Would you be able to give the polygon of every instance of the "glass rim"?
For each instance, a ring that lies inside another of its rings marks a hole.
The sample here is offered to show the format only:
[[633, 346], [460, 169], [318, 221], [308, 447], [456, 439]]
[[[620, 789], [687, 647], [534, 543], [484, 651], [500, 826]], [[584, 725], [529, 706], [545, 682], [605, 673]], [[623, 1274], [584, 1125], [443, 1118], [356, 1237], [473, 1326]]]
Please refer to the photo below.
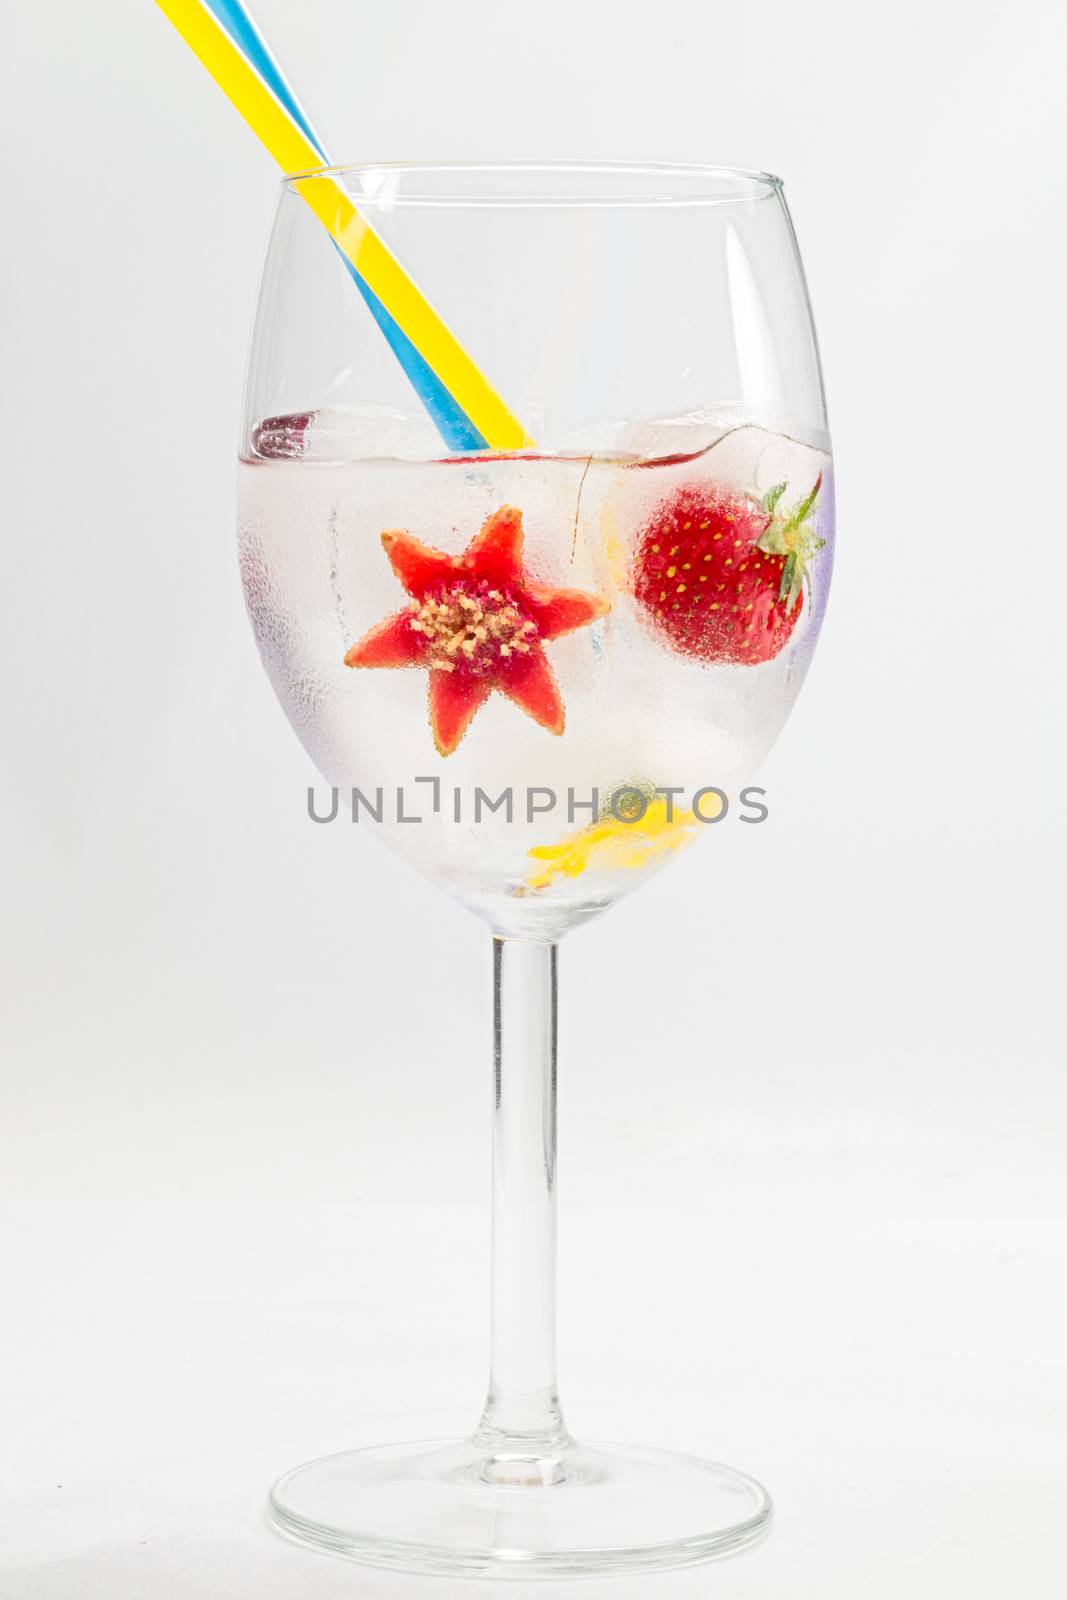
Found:
[[[572, 159], [477, 161], [395, 161], [328, 164], [283, 174], [281, 187], [299, 195], [301, 183], [317, 179], [359, 180], [355, 185], [359, 206], [514, 206], [518, 207], [573, 206], [709, 206], [756, 200], [782, 194], [783, 179], [760, 169], [724, 165], [653, 160], [589, 159]], [[522, 178], [559, 179], [558, 191], [524, 191]], [[403, 179], [423, 177], [430, 186], [404, 192]], [[590, 181], [590, 193], [567, 188], [567, 182], [587, 177]], [[478, 180], [500, 180], [501, 191], [479, 190]], [[455, 178], [457, 187], [450, 189], [445, 180]]]

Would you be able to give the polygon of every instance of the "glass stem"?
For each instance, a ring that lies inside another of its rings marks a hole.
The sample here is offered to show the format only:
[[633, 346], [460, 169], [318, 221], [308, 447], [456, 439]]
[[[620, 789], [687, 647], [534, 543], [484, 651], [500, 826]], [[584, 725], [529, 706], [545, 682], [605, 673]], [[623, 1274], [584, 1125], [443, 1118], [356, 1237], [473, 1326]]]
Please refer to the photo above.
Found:
[[557, 946], [553, 943], [496, 937], [493, 942], [494, 1006], [492, 1199], [492, 1319], [490, 1379], [486, 1406], [474, 1441], [491, 1452], [482, 1472], [492, 1482], [545, 1484], [562, 1476], [559, 1458], [569, 1441], [562, 1414], [556, 1383], [556, 1112]]

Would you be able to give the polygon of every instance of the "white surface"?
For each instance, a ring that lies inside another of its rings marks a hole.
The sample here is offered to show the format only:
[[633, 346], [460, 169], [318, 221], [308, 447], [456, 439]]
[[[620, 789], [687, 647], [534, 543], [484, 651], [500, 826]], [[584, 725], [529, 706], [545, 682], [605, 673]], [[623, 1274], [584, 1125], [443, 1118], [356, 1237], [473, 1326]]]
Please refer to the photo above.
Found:
[[[1053, 3], [718, 8], [693, 0], [656, 14], [623, 4], [382, 7], [262, 0], [262, 21], [338, 156], [649, 154], [770, 166], [786, 176], [817, 309], [838, 458], [840, 559], [827, 627], [805, 695], [766, 771], [774, 824], [710, 844], [563, 949], [561, 1373], [571, 1425], [711, 1451], [765, 1479], [779, 1504], [771, 1542], [718, 1567], [612, 1588], [612, 1596], [1060, 1599], [1065, 1477], [1064, 1092], [1060, 1035], [1062, 717], [1051, 690], [1061, 634], [1061, 268], [1062, 24]], [[233, 445], [248, 319], [274, 196], [270, 168], [152, 5], [19, 7], [0, 58], [8, 246], [2, 258], [5, 582], [0, 588], [4, 874], [3, 1266], [4, 1600], [226, 1600], [495, 1592], [368, 1574], [282, 1544], [258, 1520], [269, 1478], [300, 1459], [381, 1435], [405, 1409], [473, 1421], [485, 1378], [488, 972], [483, 932], [364, 838], [305, 820], [306, 761], [268, 693], [242, 614], [232, 548]]]

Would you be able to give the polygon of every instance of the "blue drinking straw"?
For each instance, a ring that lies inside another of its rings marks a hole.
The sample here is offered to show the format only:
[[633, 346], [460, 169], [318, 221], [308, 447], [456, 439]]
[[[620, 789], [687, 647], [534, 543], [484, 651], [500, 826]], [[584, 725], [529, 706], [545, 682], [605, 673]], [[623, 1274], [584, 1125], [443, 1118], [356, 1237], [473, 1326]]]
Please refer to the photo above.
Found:
[[[460, 453], [486, 449], [487, 440], [467, 416], [350, 261], [338, 249], [338, 253], [390, 347], [449, 449]], [[204, 0], [205, 4], [318, 153], [324, 166], [331, 166], [323, 146], [270, 49], [241, 0]]]

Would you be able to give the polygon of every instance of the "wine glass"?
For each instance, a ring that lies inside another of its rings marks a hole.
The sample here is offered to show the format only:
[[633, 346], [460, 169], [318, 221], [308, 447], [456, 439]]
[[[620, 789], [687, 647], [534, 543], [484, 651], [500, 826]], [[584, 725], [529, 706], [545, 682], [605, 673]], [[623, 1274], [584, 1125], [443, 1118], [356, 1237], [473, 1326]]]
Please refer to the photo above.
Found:
[[614, 903], [744, 804], [758, 821], [760, 793], [748, 782], [790, 712], [818, 637], [829, 584], [833, 533], [832, 474], [819, 360], [800, 258], [778, 178], [711, 167], [559, 163], [547, 165], [386, 165], [332, 169], [331, 175], [440, 310], [534, 441], [510, 451], [445, 447], [302, 191], [322, 174], [285, 180], [266, 262], [250, 356], [240, 470], [240, 559], [247, 604], [264, 664], [283, 708], [320, 772], [362, 823], [487, 923], [493, 940], [492, 1362], [485, 1409], [468, 1438], [370, 1446], [298, 1467], [275, 1484], [270, 1503], [276, 1525], [297, 1538], [367, 1562], [429, 1572], [550, 1574], [646, 1570], [703, 1560], [758, 1538], [772, 1515], [768, 1493], [744, 1472], [649, 1447], [575, 1442], [564, 1421], [555, 1378], [556, 1001], [558, 940]]

